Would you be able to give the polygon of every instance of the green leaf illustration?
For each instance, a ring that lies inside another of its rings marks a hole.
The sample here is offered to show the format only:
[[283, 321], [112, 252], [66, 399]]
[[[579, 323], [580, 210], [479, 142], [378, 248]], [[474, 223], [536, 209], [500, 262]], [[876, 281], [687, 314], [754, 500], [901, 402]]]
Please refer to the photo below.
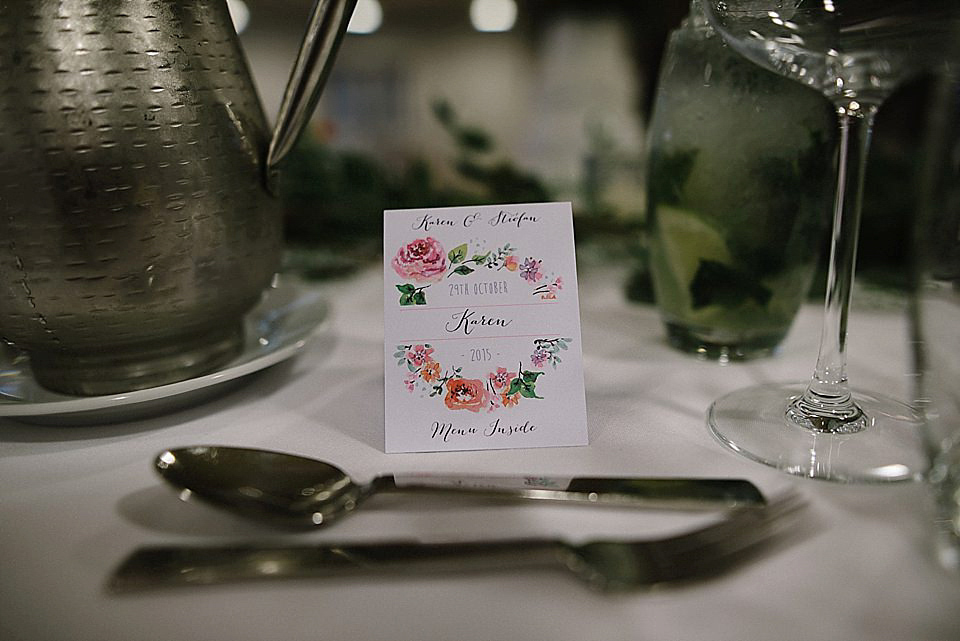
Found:
[[538, 397], [535, 391], [535, 385], [531, 384], [524, 384], [521, 388], [520, 393], [524, 398], [543, 399], [539, 395]]
[[537, 378], [544, 372], [537, 372], [523, 371], [520, 377], [512, 379], [509, 387], [506, 393], [507, 397], [518, 393], [525, 398], [542, 399], [542, 397], [538, 396], [535, 388]]
[[461, 265], [451, 272], [461, 275], [467, 275], [471, 273], [476, 270], [466, 265]]
[[543, 374], [543, 372], [522, 371], [522, 379], [523, 383], [530, 384], [535, 384], [537, 378]]
[[457, 264], [462, 262], [466, 257], [468, 249], [468, 244], [463, 244], [451, 250], [448, 254], [448, 258], [452, 264]]
[[402, 306], [419, 305], [425, 305], [426, 303], [424, 288], [417, 288], [411, 284], [405, 284], [401, 285], [396, 285], [397, 289], [402, 293], [398, 303]]

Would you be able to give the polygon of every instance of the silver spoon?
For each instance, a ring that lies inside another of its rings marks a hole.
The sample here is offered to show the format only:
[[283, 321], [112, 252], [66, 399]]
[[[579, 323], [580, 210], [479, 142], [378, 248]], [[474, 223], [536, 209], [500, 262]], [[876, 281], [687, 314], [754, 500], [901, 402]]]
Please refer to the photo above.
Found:
[[273, 451], [219, 446], [196, 446], [164, 451], [156, 457], [155, 467], [163, 478], [184, 493], [246, 517], [288, 525], [305, 527], [326, 525], [353, 511], [367, 498], [377, 492], [410, 492], [455, 493], [494, 498], [554, 500], [574, 503], [685, 509], [715, 509], [764, 505], [766, 501], [757, 488], [747, 480], [700, 478], [581, 478], [567, 479], [488, 477], [434, 477], [426, 475], [410, 476], [409, 480], [393, 475], [378, 476], [366, 484], [355, 483], [342, 469], [322, 461]]

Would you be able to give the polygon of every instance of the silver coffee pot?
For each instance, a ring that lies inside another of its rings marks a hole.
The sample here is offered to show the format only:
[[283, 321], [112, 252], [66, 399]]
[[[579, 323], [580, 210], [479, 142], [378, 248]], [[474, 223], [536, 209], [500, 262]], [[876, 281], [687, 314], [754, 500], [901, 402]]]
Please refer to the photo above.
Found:
[[242, 316], [254, 306], [278, 269], [282, 244], [282, 216], [272, 187], [277, 169], [310, 118], [357, 0], [317, 0], [271, 136], [224, 0], [0, 0], [0, 338], [27, 352], [37, 381], [52, 390], [79, 395], [112, 394], [185, 380], [221, 367], [242, 350]]

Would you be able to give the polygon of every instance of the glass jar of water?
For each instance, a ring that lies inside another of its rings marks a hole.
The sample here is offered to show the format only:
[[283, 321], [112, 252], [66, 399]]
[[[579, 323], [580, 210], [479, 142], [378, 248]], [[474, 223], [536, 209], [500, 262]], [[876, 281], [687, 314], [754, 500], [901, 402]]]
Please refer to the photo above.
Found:
[[833, 147], [835, 117], [827, 100], [819, 93], [759, 67], [730, 50], [713, 31], [694, 0], [689, 16], [668, 40], [648, 134], [648, 211], [651, 269], [656, 298], [670, 342], [681, 350], [724, 361], [770, 355], [784, 338], [811, 284], [832, 206], [833, 172], [828, 161]]

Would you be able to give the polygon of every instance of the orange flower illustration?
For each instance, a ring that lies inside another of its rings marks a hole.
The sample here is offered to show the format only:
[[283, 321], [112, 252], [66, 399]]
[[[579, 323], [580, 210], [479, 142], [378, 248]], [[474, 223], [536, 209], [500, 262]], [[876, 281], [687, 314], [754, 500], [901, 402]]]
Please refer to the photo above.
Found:
[[501, 395], [502, 407], [511, 407], [516, 406], [519, 402], [520, 398], [520, 394], [516, 393], [509, 395], [504, 391]]
[[486, 406], [486, 394], [483, 381], [475, 379], [452, 378], [445, 383], [447, 391], [444, 401], [448, 409], [456, 410], [464, 409], [474, 412], [478, 412]]
[[423, 380], [428, 383], [431, 383], [439, 379], [441, 375], [441, 367], [439, 363], [435, 361], [430, 361], [423, 365], [420, 371], [420, 375]]

